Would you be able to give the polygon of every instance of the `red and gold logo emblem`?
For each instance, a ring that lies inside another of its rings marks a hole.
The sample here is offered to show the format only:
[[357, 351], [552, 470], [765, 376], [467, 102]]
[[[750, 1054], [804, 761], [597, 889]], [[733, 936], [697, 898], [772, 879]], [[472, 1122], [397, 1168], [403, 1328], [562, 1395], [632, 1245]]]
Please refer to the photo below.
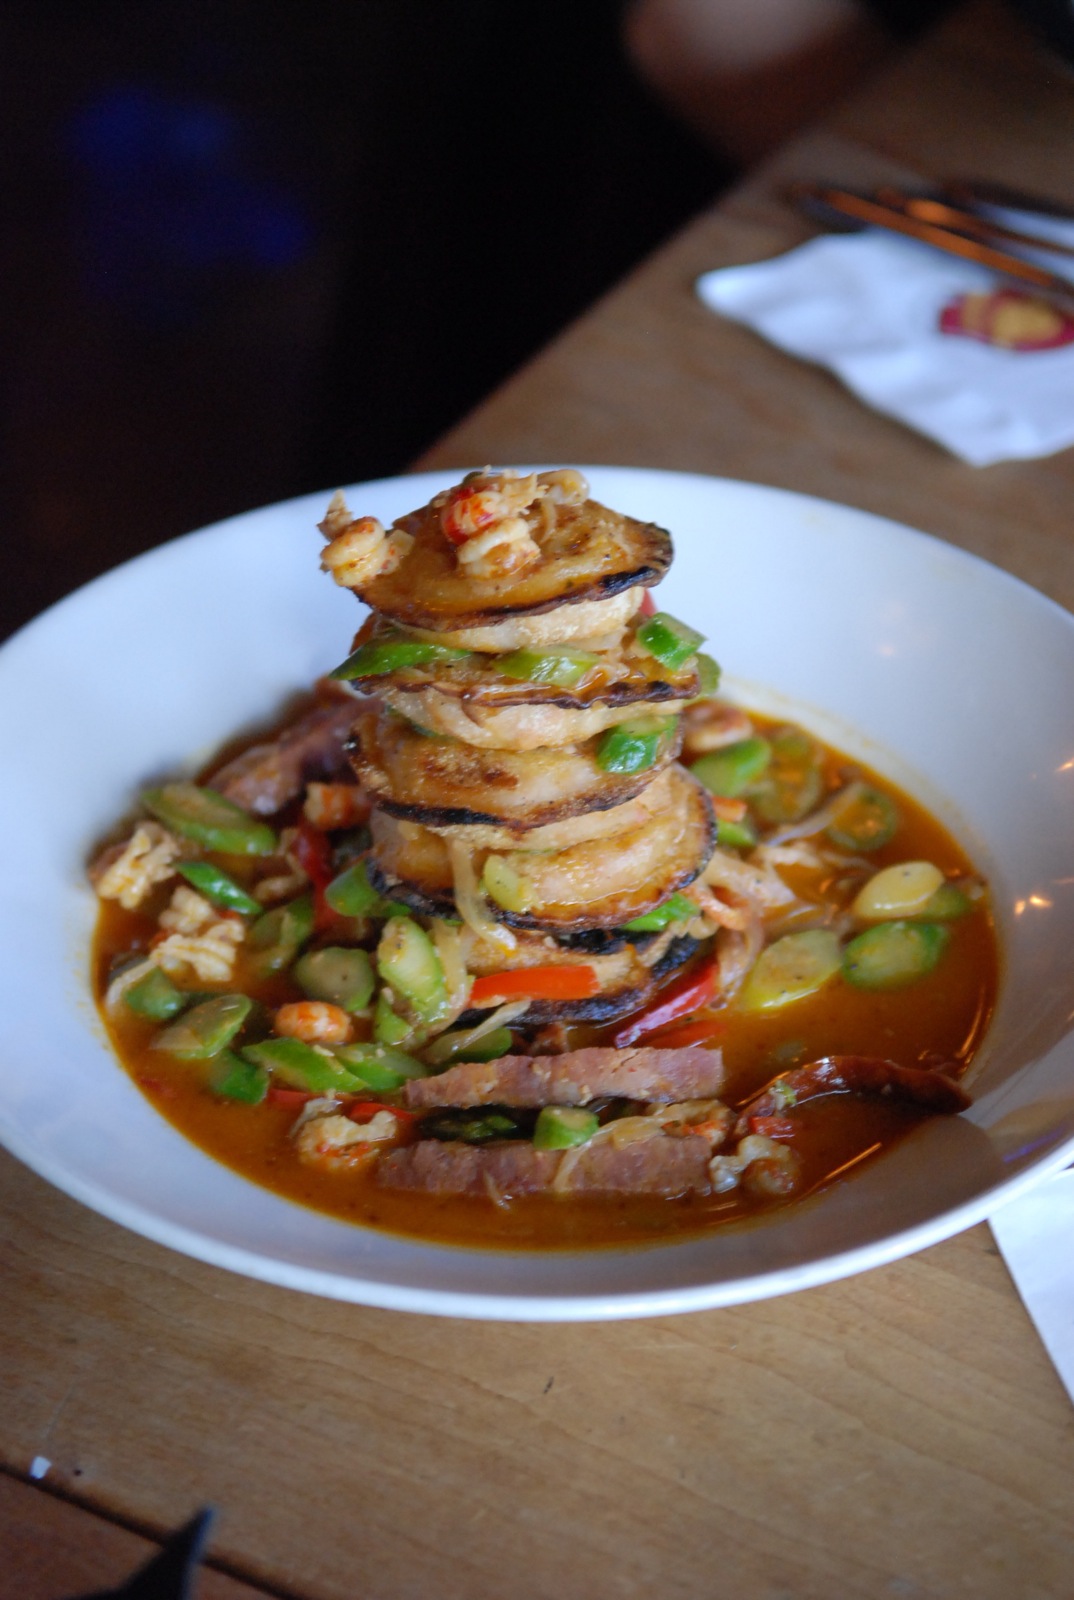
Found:
[[1010, 351], [1031, 352], [1056, 349], [1074, 342], [1074, 318], [1050, 301], [1022, 290], [1010, 288], [988, 293], [968, 293], [957, 296], [944, 307], [938, 320], [941, 333], [972, 338]]

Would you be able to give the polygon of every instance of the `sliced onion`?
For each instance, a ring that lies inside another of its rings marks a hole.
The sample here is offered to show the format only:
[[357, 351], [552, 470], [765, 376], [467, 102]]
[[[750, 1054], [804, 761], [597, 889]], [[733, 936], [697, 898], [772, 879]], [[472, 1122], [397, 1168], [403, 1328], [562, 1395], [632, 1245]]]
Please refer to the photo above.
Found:
[[799, 838], [812, 836], [828, 827], [845, 807], [852, 802], [866, 786], [858, 779], [839, 791], [826, 803], [798, 822], [775, 830], [764, 839], [765, 846], [776, 846]]
[[459, 1055], [460, 1051], [465, 1052], [487, 1035], [518, 1020], [529, 1008], [530, 1000], [524, 999], [505, 1003], [471, 1028], [451, 1034], [443, 1033], [423, 1053], [426, 1064], [437, 1065], [455, 1056], [465, 1061], [465, 1054]]
[[496, 920], [489, 911], [480, 889], [470, 849], [461, 841], [451, 838], [444, 841], [448, 849], [454, 882], [454, 895], [456, 907], [462, 920], [481, 938], [486, 939], [505, 952], [513, 951], [518, 943], [512, 931]]
[[431, 934], [436, 952], [440, 960], [448, 996], [447, 1016], [444, 1026], [448, 1026], [465, 1009], [469, 999], [470, 977], [466, 969], [459, 930], [442, 919], [436, 918], [431, 921]]

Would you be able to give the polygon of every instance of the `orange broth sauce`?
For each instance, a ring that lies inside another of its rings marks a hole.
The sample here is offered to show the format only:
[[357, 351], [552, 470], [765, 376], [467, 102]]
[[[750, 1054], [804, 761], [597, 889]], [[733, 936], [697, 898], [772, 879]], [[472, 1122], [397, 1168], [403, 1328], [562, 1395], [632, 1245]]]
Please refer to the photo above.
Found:
[[[370, 1166], [340, 1172], [313, 1168], [298, 1161], [289, 1136], [297, 1111], [268, 1101], [256, 1106], [219, 1099], [207, 1088], [205, 1063], [181, 1062], [151, 1047], [159, 1026], [118, 1007], [101, 1017], [122, 1063], [158, 1111], [194, 1144], [243, 1176], [296, 1202], [357, 1224], [442, 1243], [505, 1248], [578, 1248], [659, 1242], [757, 1216], [838, 1180], [906, 1135], [924, 1119], [919, 1109], [885, 1099], [830, 1095], [795, 1110], [794, 1147], [803, 1160], [803, 1181], [790, 1201], [757, 1201], [740, 1189], [712, 1197], [683, 1199], [524, 1197], [502, 1206], [470, 1197], [433, 1197], [378, 1188]], [[728, 1079], [723, 1098], [734, 1107], [785, 1069], [830, 1054], [865, 1054], [889, 1058], [909, 1067], [951, 1059], [964, 1071], [981, 1041], [993, 1010], [998, 982], [998, 955], [987, 898], [951, 924], [951, 940], [935, 971], [895, 991], [859, 991], [837, 976], [816, 994], [773, 1011], [748, 1014], [731, 1004], [716, 1009]], [[955, 840], [923, 807], [876, 775], [830, 750], [826, 752], [826, 774], [832, 787], [854, 774], [893, 797], [901, 823], [891, 842], [868, 856], [868, 874], [894, 862], [926, 858], [952, 877], [972, 876], [973, 867]], [[102, 901], [94, 944], [95, 991], [100, 1002], [116, 961], [146, 947], [170, 885], [139, 914]], [[251, 980], [240, 956], [234, 979], [221, 990], [243, 990], [272, 1008], [301, 995], [289, 979]], [[815, 873], [787, 868], [788, 882], [805, 897], [816, 899], [821, 888]], [[610, 1030], [572, 1029], [574, 1045], [607, 1043]]]

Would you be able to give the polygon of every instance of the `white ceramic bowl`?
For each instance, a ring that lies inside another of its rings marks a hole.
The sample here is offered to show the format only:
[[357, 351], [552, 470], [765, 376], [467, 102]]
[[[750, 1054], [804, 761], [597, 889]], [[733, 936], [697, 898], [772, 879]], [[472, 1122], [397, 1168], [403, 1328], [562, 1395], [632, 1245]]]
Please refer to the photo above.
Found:
[[[385, 1307], [475, 1317], [557, 1320], [663, 1314], [750, 1300], [828, 1281], [899, 1257], [967, 1227], [1074, 1154], [1074, 715], [1074, 618], [1016, 580], [931, 538], [857, 511], [761, 487], [682, 474], [606, 468], [589, 470], [596, 498], [672, 529], [677, 558], [660, 603], [706, 631], [731, 691], [759, 709], [782, 710], [911, 789], [945, 819], [991, 879], [1005, 952], [1000, 1007], [974, 1071], [974, 1108], [960, 1119], [937, 1119], [843, 1184], [765, 1221], [674, 1244], [624, 1250], [542, 1255], [428, 1246], [346, 1225], [273, 1196], [211, 1161], [159, 1118], [115, 1062], [89, 1000], [87, 953], [95, 906], [83, 874], [87, 849], [150, 777], [192, 767], [222, 739], [257, 721], [345, 654], [358, 616], [356, 604], [317, 570], [324, 494], [254, 512], [176, 541], [113, 572], [55, 606], [0, 650], [0, 748], [5, 753], [0, 844], [0, 1140], [35, 1171], [103, 1215], [184, 1253], [281, 1285]], [[429, 475], [369, 484], [351, 492], [351, 506], [390, 521], [451, 480]]]

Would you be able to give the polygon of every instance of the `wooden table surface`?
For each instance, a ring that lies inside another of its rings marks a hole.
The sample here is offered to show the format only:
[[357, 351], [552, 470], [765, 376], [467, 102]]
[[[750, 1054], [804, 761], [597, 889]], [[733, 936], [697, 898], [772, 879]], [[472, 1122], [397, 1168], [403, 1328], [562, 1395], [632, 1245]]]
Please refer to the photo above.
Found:
[[[259, 1592], [321, 1600], [349, 1597], [740, 1596], [760, 1600], [1064, 1597], [1074, 1592], [1074, 1415], [983, 1225], [896, 1265], [796, 1296], [711, 1313], [603, 1326], [480, 1325], [355, 1308], [264, 1286], [170, 1253], [80, 1208], [7, 1157], [0, 1157], [0, 1370], [0, 1599], [45, 1600], [114, 1582], [203, 1503], [220, 1509], [200, 1594], [213, 1600]], [[974, 471], [860, 405], [823, 373], [793, 361], [701, 308], [691, 286], [702, 269], [776, 254], [809, 232], [779, 196], [791, 175], [863, 180], [910, 174], [990, 176], [1074, 201], [1074, 78], [1032, 45], [1006, 13], [975, 3], [675, 239], [422, 459], [423, 468], [515, 460], [620, 463], [699, 470], [787, 486], [890, 515], [983, 555], [1074, 608], [1074, 454]], [[39, 1483], [29, 1470], [37, 1457], [50, 1463]]]

